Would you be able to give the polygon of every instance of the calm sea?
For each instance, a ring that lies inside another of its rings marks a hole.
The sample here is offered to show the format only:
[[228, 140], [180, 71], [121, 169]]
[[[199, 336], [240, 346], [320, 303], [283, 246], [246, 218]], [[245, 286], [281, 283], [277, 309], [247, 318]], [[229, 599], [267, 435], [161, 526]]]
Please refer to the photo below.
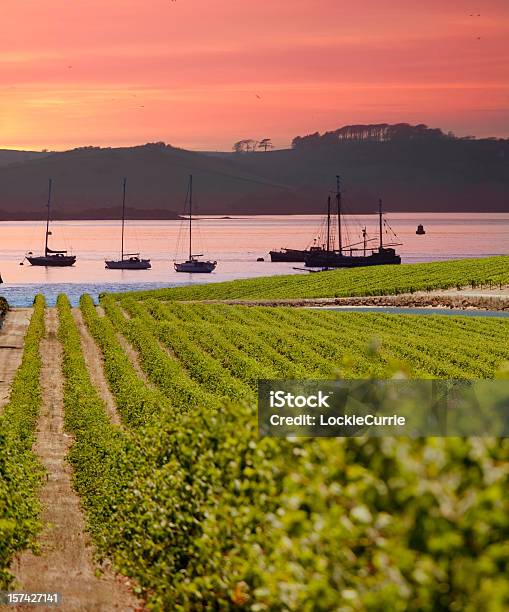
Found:
[[[44, 293], [49, 303], [53, 304], [59, 292], [66, 292], [75, 304], [81, 293], [87, 292], [96, 297], [101, 291], [120, 291], [219, 281], [277, 274], [307, 274], [298, 268], [303, 264], [271, 263], [267, 251], [281, 247], [306, 248], [319, 235], [322, 219], [317, 216], [249, 216], [226, 219], [218, 217], [202, 219], [192, 228], [196, 240], [193, 251], [219, 261], [216, 271], [209, 275], [190, 275], [175, 273], [172, 261], [184, 257], [186, 237], [181, 221], [144, 221], [128, 222], [126, 228], [126, 249], [152, 259], [152, 269], [147, 271], [105, 270], [103, 258], [118, 256], [120, 249], [120, 223], [115, 221], [70, 221], [53, 223], [50, 247], [68, 249], [78, 256], [77, 263], [71, 268], [56, 269], [32, 267], [26, 261], [20, 265], [27, 251], [40, 252], [43, 246], [44, 224], [40, 222], [0, 222], [0, 270], [4, 283], [0, 288], [0, 295], [4, 295], [13, 306], [30, 305], [36, 292]], [[387, 215], [387, 220], [402, 244], [397, 249], [405, 263], [443, 260], [457, 258], [509, 254], [509, 213], [476, 214], [394, 213]], [[374, 215], [344, 219], [348, 234], [343, 241], [352, 244], [362, 241], [361, 228], [366, 226], [369, 238], [377, 235], [377, 219]], [[387, 227], [384, 233], [384, 241], [393, 243], [396, 239]], [[423, 224], [427, 234], [418, 237], [415, 232], [418, 224]], [[256, 262], [259, 257], [265, 258], [265, 262]]]

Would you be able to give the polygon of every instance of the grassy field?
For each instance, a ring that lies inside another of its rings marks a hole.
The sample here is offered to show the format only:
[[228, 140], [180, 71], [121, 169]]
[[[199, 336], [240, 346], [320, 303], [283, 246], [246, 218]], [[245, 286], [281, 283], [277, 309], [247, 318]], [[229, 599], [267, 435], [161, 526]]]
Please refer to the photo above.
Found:
[[452, 261], [352, 269], [341, 269], [322, 273], [302, 275], [274, 276], [182, 287], [135, 293], [131, 296], [141, 299], [154, 297], [166, 300], [266, 299], [335, 297], [385, 295], [392, 295], [411, 292], [453, 288], [495, 288], [509, 284], [509, 255], [488, 258], [456, 260]]

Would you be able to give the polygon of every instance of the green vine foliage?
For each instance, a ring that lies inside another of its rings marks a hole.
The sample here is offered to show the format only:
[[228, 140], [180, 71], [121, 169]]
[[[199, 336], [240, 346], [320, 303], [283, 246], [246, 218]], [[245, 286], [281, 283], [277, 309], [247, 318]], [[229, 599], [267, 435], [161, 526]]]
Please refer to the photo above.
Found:
[[36, 548], [35, 537], [40, 529], [38, 491], [43, 475], [43, 468], [32, 451], [35, 435], [37, 420], [41, 404], [40, 371], [41, 367], [40, 342], [44, 334], [44, 298], [38, 295], [35, 299], [33, 315], [26, 333], [22, 362], [15, 375], [12, 385], [9, 402], [5, 407], [0, 418], [0, 589], [6, 589], [13, 584], [13, 577], [9, 571], [9, 567], [13, 554], [27, 547]]
[[168, 300], [200, 300], [233, 299], [260, 300], [260, 299], [313, 298], [392, 295], [452, 288], [498, 288], [509, 284], [509, 256], [497, 256], [488, 258], [455, 260], [449, 261], [333, 270], [317, 274], [272, 276], [216, 283], [203, 284], [127, 294], [137, 299], [154, 298]]
[[[66, 424], [76, 437], [70, 458], [98, 555], [109, 559], [116, 570], [132, 578], [150, 607], [157, 610], [324, 610], [456, 610], [501, 612], [509, 605], [508, 575], [508, 442], [494, 439], [317, 439], [280, 440], [257, 437], [254, 373], [257, 362], [265, 375], [277, 378], [293, 361], [294, 373], [309, 377], [392, 375], [439, 377], [462, 373], [466, 378], [493, 377], [508, 357], [509, 324], [505, 320], [449, 319], [311, 312], [292, 309], [245, 308], [214, 305], [163, 304], [160, 300], [103, 298], [104, 317], [98, 314], [90, 298], [82, 298], [81, 309], [105, 359], [105, 372], [123, 420], [123, 428], [113, 426], [89, 377], [68, 300], [59, 297], [60, 337], [64, 347]], [[149, 385], [138, 376], [128, 359], [122, 359], [119, 332], [134, 346]]]

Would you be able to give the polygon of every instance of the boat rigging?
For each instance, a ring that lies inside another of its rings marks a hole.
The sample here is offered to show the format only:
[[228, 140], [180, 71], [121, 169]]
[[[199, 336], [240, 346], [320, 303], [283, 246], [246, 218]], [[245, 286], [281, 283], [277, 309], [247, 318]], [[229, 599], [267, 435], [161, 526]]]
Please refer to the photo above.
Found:
[[[396, 265], [401, 263], [401, 258], [393, 248], [401, 243], [383, 244], [383, 229], [384, 223], [382, 205], [383, 200], [379, 199], [379, 244], [377, 249], [371, 249], [371, 254], [367, 255], [368, 243], [377, 239], [368, 239], [366, 228], [362, 231], [363, 238], [362, 243], [343, 245], [342, 228], [342, 201], [339, 175], [336, 175], [336, 184], [337, 221], [338, 231], [338, 250], [331, 249], [329, 239], [327, 240], [326, 249], [319, 253], [308, 253], [304, 262], [306, 267], [327, 269], [331, 268], [352, 267], [361, 267], [375, 265]], [[328, 202], [327, 224], [328, 230], [327, 235], [330, 235], [331, 213], [331, 199], [329, 195]], [[360, 250], [357, 246], [363, 244], [363, 255], [353, 254]]]
[[204, 260], [198, 259], [204, 255], [202, 254], [192, 254], [192, 222], [193, 224], [192, 211], [193, 183], [193, 175], [191, 174], [189, 178], [187, 197], [186, 199], [189, 206], [189, 230], [188, 253], [188, 260], [181, 262], [174, 262], [174, 267], [176, 272], [195, 273], [210, 273], [217, 267], [217, 261]]
[[51, 213], [52, 179], [49, 179], [48, 186], [47, 214], [45, 238], [45, 242], [44, 255], [35, 256], [31, 251], [26, 254], [26, 258], [30, 264], [35, 266], [56, 267], [68, 267], [73, 265], [76, 261], [76, 255], [68, 255], [67, 250], [57, 250], [49, 248], [49, 236], [53, 234], [50, 230]]
[[105, 268], [108, 269], [144, 270], [152, 268], [151, 267], [150, 259], [144, 259], [140, 258], [140, 253], [124, 253], [124, 241], [125, 219], [126, 187], [127, 181], [124, 177], [123, 182], [122, 218], [121, 241], [121, 258], [118, 260], [105, 260]]

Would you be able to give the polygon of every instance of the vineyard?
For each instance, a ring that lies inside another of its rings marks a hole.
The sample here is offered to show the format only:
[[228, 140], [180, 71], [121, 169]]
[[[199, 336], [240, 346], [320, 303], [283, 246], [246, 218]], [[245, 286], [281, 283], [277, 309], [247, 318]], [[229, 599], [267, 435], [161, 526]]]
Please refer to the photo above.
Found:
[[[257, 432], [256, 387], [258, 378], [390, 377], [396, 375], [415, 377], [493, 378], [509, 360], [509, 321], [502, 319], [418, 317], [204, 304], [183, 304], [178, 299], [221, 296], [226, 284], [213, 287], [160, 291], [142, 295], [104, 296], [98, 309], [89, 296], [83, 296], [77, 313], [63, 294], [58, 300], [58, 341], [62, 347], [63, 395], [66, 431], [74, 438], [68, 457], [98, 560], [107, 560], [118, 573], [128, 576], [148, 607], [159, 610], [407, 610], [505, 610], [509, 604], [508, 441], [491, 439], [260, 439]], [[39, 405], [39, 342], [44, 333], [44, 302], [38, 298], [26, 338], [25, 354], [0, 424], [3, 443], [0, 452], [0, 588], [13, 584], [8, 562], [17, 550], [34, 544], [39, 529], [37, 491], [43, 474], [31, 449]], [[317, 292], [340, 292], [358, 283], [355, 271], [295, 278], [234, 282], [228, 296], [274, 292]], [[119, 418], [113, 422], [95, 374], [88, 365], [78, 321], [82, 321], [100, 353], [102, 369]], [[483, 269], [467, 263], [462, 275], [507, 282], [508, 258], [491, 259]], [[402, 288], [406, 282], [403, 273], [390, 281]], [[440, 263], [435, 283], [446, 277]], [[449, 272], [459, 283], [459, 267]]]
[[39, 350], [39, 345], [44, 333], [44, 300], [39, 296], [35, 302], [34, 311], [25, 338], [25, 345], [22, 362], [12, 383], [10, 401], [0, 414], [0, 589], [8, 583], [10, 576], [7, 570], [11, 556], [16, 551], [34, 544], [34, 538], [40, 527], [38, 519], [40, 509], [37, 496], [37, 490], [42, 478], [42, 468], [32, 450], [40, 405], [40, 392], [39, 377], [41, 365]]
[[454, 288], [490, 289], [509, 285], [509, 255], [487, 258], [413, 264], [394, 266], [376, 266], [369, 268], [345, 269], [333, 270], [323, 273], [302, 275], [274, 276], [207, 284], [145, 292], [133, 293], [135, 298], [155, 297], [168, 300], [280, 299], [287, 298], [309, 298], [389, 295]]

